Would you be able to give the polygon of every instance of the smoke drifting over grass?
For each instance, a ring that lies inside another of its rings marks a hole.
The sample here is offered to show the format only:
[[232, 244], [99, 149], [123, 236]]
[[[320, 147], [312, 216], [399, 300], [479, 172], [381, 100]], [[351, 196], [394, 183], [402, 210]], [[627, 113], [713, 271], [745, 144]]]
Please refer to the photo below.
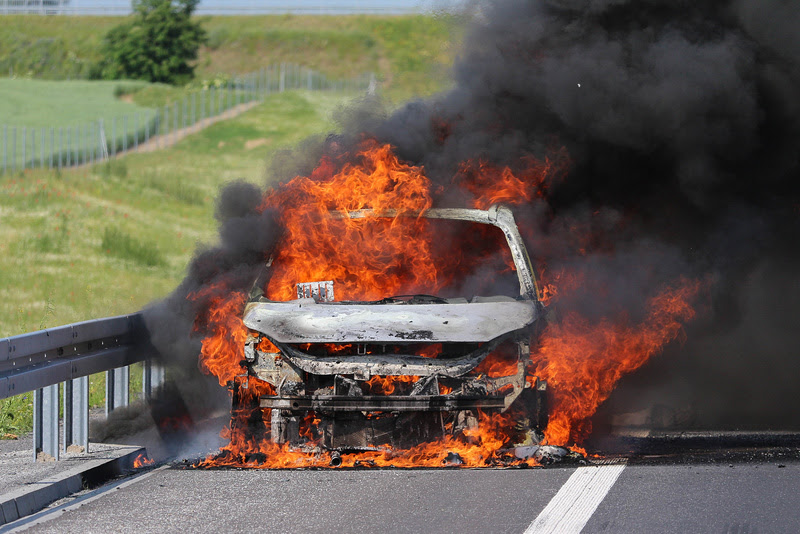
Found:
[[[800, 301], [800, 252], [800, 5], [787, 1], [594, 0], [507, 1], [477, 3], [454, 71], [455, 85], [451, 91], [387, 114], [372, 100], [342, 115], [343, 132], [320, 142], [312, 140], [275, 162], [270, 183], [310, 173], [324, 153], [335, 157], [348, 152], [365, 135], [393, 145], [400, 159], [422, 167], [435, 184], [449, 184], [467, 159], [518, 168], [526, 158], [558, 157], [563, 146], [569, 156], [569, 172], [541, 198], [516, 210], [521, 229], [546, 282], [568, 271], [582, 273], [583, 283], [564, 292], [554, 306], [562, 313], [577, 311], [591, 319], [623, 314], [636, 321], [648, 297], [679, 276], [705, 279], [708, 289], [699, 320], [688, 327], [684, 346], [672, 348], [630, 379], [609, 405], [620, 412], [653, 403], [690, 407], [696, 426], [800, 426], [800, 407], [796, 404], [800, 321], [789, 303]], [[258, 211], [261, 191], [240, 182], [225, 188], [219, 200], [220, 245], [198, 252], [183, 283], [168, 299], [149, 308], [147, 318], [154, 342], [168, 360], [185, 369], [196, 369], [201, 332], [192, 331], [207, 296], [186, 298], [213, 284], [225, 291], [247, 291], [281, 232], [273, 213]], [[435, 197], [437, 206], [465, 206], [465, 196]]]

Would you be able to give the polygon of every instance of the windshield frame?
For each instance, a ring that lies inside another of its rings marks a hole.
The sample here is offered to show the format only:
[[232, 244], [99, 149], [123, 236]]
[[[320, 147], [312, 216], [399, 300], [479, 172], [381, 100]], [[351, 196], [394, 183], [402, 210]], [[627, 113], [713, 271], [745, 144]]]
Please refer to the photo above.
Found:
[[540, 296], [537, 282], [529, 255], [520, 234], [512, 212], [507, 206], [494, 204], [486, 210], [463, 208], [432, 208], [422, 212], [389, 210], [378, 212], [371, 209], [365, 209], [350, 211], [330, 211], [330, 216], [334, 218], [342, 218], [361, 219], [371, 217], [385, 218], [408, 217], [464, 221], [495, 226], [503, 232], [510, 250], [515, 267], [520, 288], [519, 292], [521, 297], [539, 302]]

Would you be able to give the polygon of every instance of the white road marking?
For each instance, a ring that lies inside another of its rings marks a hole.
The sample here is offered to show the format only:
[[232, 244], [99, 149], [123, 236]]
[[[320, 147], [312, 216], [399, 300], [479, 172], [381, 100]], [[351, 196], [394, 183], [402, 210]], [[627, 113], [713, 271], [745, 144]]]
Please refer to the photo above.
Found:
[[539, 534], [552, 533], [563, 534], [580, 533], [608, 492], [624, 469], [625, 464], [580, 467], [576, 470], [553, 498], [526, 530], [524, 534]]

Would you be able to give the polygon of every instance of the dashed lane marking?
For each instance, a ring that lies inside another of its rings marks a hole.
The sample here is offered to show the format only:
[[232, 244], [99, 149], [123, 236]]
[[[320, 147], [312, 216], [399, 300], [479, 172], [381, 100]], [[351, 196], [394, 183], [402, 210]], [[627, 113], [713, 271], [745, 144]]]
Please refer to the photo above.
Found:
[[625, 463], [621, 464], [580, 467], [575, 471], [548, 504], [526, 530], [524, 534], [545, 534], [549, 533], [568, 534], [579, 534], [625, 468]]

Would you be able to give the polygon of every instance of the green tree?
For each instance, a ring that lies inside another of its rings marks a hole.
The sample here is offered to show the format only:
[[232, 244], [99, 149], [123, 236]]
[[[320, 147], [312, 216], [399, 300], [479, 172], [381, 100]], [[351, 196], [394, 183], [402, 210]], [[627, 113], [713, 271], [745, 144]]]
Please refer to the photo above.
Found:
[[102, 76], [108, 79], [127, 78], [174, 84], [184, 83], [195, 76], [192, 62], [196, 59], [199, 46], [206, 42], [207, 34], [200, 24], [191, 20], [191, 16], [200, 0], [133, 0], [133, 21], [112, 28], [105, 37]]

